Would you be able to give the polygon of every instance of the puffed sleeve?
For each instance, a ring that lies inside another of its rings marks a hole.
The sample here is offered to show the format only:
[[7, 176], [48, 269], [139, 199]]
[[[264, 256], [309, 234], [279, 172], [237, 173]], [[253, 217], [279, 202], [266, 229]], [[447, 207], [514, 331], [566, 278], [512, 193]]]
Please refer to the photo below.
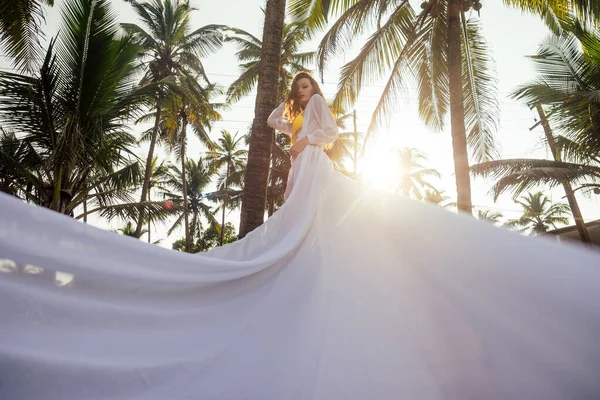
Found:
[[319, 95], [313, 95], [310, 101], [313, 102], [312, 107], [312, 117], [317, 121], [317, 127], [306, 135], [310, 145], [324, 145], [332, 143], [338, 138], [339, 132], [335, 119], [329, 108], [325, 99]]
[[293, 127], [292, 123], [287, 122], [284, 116], [284, 103], [282, 102], [270, 115], [267, 120], [267, 124], [271, 127], [286, 134], [291, 135], [293, 134]]

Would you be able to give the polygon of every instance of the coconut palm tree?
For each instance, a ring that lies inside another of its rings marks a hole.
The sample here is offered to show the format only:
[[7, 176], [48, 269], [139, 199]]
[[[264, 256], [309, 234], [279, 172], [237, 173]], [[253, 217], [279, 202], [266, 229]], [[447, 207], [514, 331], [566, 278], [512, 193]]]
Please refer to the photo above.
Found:
[[9, 57], [11, 57], [14, 65], [20, 70], [31, 73], [39, 66], [39, 59], [43, 57], [43, 50], [38, 39], [43, 35], [41, 24], [45, 17], [44, 5], [53, 6], [55, 0], [2, 0], [0, 3], [0, 41]]
[[400, 192], [406, 196], [415, 198], [419, 200], [423, 199], [424, 195], [424, 190], [436, 191], [435, 187], [425, 180], [429, 177], [433, 177], [440, 178], [440, 174], [437, 170], [425, 167], [422, 162], [427, 160], [425, 156], [415, 148], [404, 148], [395, 150], [398, 157], [399, 164], [398, 183], [394, 189], [395, 192]]
[[[217, 225], [212, 224], [203, 230], [200, 237], [196, 239], [190, 251], [190, 252], [194, 253], [207, 251], [219, 245], [221, 238], [221, 228]], [[232, 223], [229, 222], [225, 224], [224, 244], [235, 242], [237, 239], [237, 235], [235, 227]], [[185, 239], [181, 239], [173, 242], [172, 249], [179, 251], [185, 251]]]
[[207, 189], [211, 183], [214, 175], [214, 170], [207, 160], [201, 157], [196, 161], [188, 159], [186, 162], [186, 175], [184, 177], [179, 167], [174, 165], [170, 166], [170, 173], [165, 182], [167, 189], [161, 193], [163, 198], [171, 200], [174, 204], [172, 212], [176, 217], [176, 219], [169, 229], [167, 234], [170, 235], [184, 223], [185, 215], [183, 204], [184, 179], [187, 193], [188, 207], [188, 211], [192, 216], [191, 222], [189, 227], [190, 235], [194, 241], [201, 236], [202, 230], [202, 216], [211, 224], [219, 224], [214, 216], [212, 206], [209, 199], [210, 195]]
[[[158, 157], [154, 157], [151, 165], [150, 182], [148, 194], [148, 202], [152, 201], [151, 196], [153, 188], [156, 191], [166, 191], [166, 182], [169, 177], [169, 164], [164, 161], [158, 162]], [[151, 243], [151, 225], [153, 218], [152, 213], [148, 213], [147, 220], [147, 229], [143, 230], [140, 236], [141, 237], [144, 233], [148, 233], [148, 243]]]
[[567, 216], [570, 212], [568, 204], [558, 203], [552, 204], [550, 199], [540, 192], [529, 193], [514, 202], [521, 206], [523, 213], [521, 217], [508, 221], [506, 225], [509, 227], [519, 227], [530, 231], [532, 235], [540, 234], [556, 228], [556, 225], [563, 224], [567, 224], [569, 220]]
[[547, 26], [556, 33], [562, 32], [561, 20], [567, 19], [570, 15], [574, 15], [592, 24], [596, 24], [600, 19], [600, 3], [595, 0], [503, 0], [506, 5], [540, 16]]
[[[290, 0], [290, 13], [294, 20], [306, 20], [310, 27], [323, 28], [327, 26], [330, 17], [338, 17], [322, 40], [318, 52], [318, 69], [322, 73], [327, 62], [331, 57], [348, 49], [356, 37], [372, 28], [372, 33], [357, 57], [342, 68], [335, 105], [347, 107], [356, 100], [363, 85], [380, 80], [387, 71], [391, 71], [380, 100], [376, 107], [368, 133], [372, 132], [390, 113], [405, 86], [405, 77], [416, 75], [419, 94], [419, 111], [428, 126], [441, 129], [446, 115], [450, 116], [459, 210], [472, 213], [467, 144], [471, 149], [471, 161], [478, 162], [491, 159], [495, 155], [494, 140], [499, 112], [494, 69], [476, 18], [465, 18], [471, 8], [478, 13], [482, 7], [482, 0], [426, 0], [421, 3], [421, 11], [414, 10], [409, 0], [386, 1], [374, 0], [355, 1], [331, 0]], [[541, 15], [549, 26], [556, 29], [560, 22], [571, 11], [591, 22], [600, 21], [600, 3], [595, 0], [504, 0], [505, 4]]]
[[[19, 149], [9, 157], [1, 157], [22, 181], [16, 181], [19, 191], [27, 200], [65, 214], [83, 218], [92, 213], [99, 212], [106, 217], [138, 218], [138, 207], [148, 210], [159, 208], [152, 204], [139, 204], [133, 201], [132, 195], [141, 177], [140, 164], [131, 149], [135, 143], [134, 137], [126, 131], [126, 120], [135, 116], [139, 99], [144, 94], [143, 90], [132, 90], [135, 71], [135, 60], [139, 47], [127, 36], [119, 38], [119, 28], [111, 11], [107, 0], [77, 0], [64, 6], [61, 36], [50, 42], [40, 70], [35, 75], [4, 72], [0, 72], [0, 118], [4, 131], [14, 132], [14, 139], [20, 141]], [[79, 206], [85, 206], [82, 214], [76, 215]]]
[[[357, 174], [356, 169], [359, 156], [362, 152], [363, 148], [362, 144], [364, 140], [364, 133], [360, 132], [349, 131], [347, 127], [349, 118], [354, 118], [354, 127], [356, 124], [356, 111], [347, 113], [342, 110], [334, 109], [333, 105], [329, 106], [333, 109], [337, 125], [341, 131], [337, 140], [333, 143], [325, 148], [326, 153], [332, 161], [336, 170], [344, 175], [357, 179]], [[352, 161], [354, 165], [352, 171], [347, 170], [345, 165], [347, 161]]]
[[246, 168], [239, 234], [240, 238], [263, 223], [270, 163], [273, 143], [273, 131], [266, 123], [268, 117], [276, 106], [279, 83], [280, 66], [286, 3], [286, 0], [267, 0], [265, 11], [261, 55], [255, 107], [255, 115], [252, 126], [252, 133], [249, 144], [248, 163]]
[[[141, 20], [142, 25], [130, 24], [122, 24], [123, 28], [142, 46], [140, 57], [147, 70], [140, 84], [153, 84], [157, 87], [154, 94], [155, 114], [155, 121], [151, 136], [147, 159], [149, 165], [154, 156], [154, 150], [159, 132], [163, 102], [169, 94], [167, 90], [173, 82], [174, 77], [178, 76], [197, 75], [202, 76], [208, 82], [201, 59], [221, 47], [222, 43], [222, 26], [216, 25], [207, 25], [191, 32], [190, 15], [194, 9], [189, 4], [188, 0], [179, 1], [167, 0], [150, 0], [146, 3], [135, 0], [128, 0]], [[148, 169], [145, 175], [142, 187], [141, 202], [146, 201], [150, 178]], [[140, 215], [136, 230], [141, 231], [144, 216]]]
[[476, 218], [480, 220], [490, 222], [496, 224], [501, 224], [502, 222], [503, 215], [501, 212], [497, 212], [489, 210], [486, 210], [476, 209], [477, 213], [476, 214]]
[[[182, 175], [186, 175], [187, 127], [191, 126], [198, 139], [210, 150], [214, 150], [214, 144], [208, 135], [212, 122], [222, 118], [217, 110], [221, 105], [210, 102], [217, 89], [215, 85], [201, 86], [196, 79], [190, 76], [179, 76], [177, 80], [177, 93], [165, 100], [160, 137], [167, 143], [170, 150], [174, 150], [180, 162]], [[183, 195], [184, 221], [186, 244], [186, 252], [191, 250], [191, 237], [189, 229], [189, 217], [186, 184], [184, 179], [182, 191]]]
[[[131, 237], [135, 237], [137, 238], [135, 230], [135, 227], [132, 221], [127, 221], [126, 225], [121, 228], [117, 229], [116, 232], [122, 235]], [[142, 232], [142, 235], [148, 232], [145, 228]]]
[[447, 114], [450, 118], [459, 209], [468, 213], [472, 212], [470, 186], [468, 144], [474, 161], [489, 159], [496, 154], [494, 141], [499, 113], [494, 64], [483, 38], [478, 18], [467, 18], [470, 7], [480, 9], [480, 0], [430, 0], [422, 2], [420, 10], [414, 10], [409, 0], [388, 1], [370, 0], [355, 2], [336, 0], [327, 1], [291, 0], [290, 10], [294, 18], [300, 20], [307, 19], [309, 24], [323, 26], [326, 20], [321, 14], [338, 17], [320, 42], [317, 56], [318, 68], [321, 74], [327, 62], [335, 55], [345, 51], [353, 44], [353, 38], [370, 31], [372, 33], [357, 56], [342, 68], [334, 107], [351, 108], [362, 88], [387, 76], [387, 81], [373, 115], [367, 134], [371, 134], [391, 113], [409, 78], [414, 77], [418, 86], [419, 112], [427, 125], [435, 129], [443, 129]]
[[[600, 186], [600, 105], [594, 95], [600, 88], [600, 32], [585, 27], [577, 21], [563, 21], [561, 34], [549, 37], [541, 45], [537, 55], [533, 58], [540, 75], [535, 82], [525, 85], [515, 92], [514, 97], [534, 106], [538, 111], [546, 140], [553, 156], [554, 161], [528, 159], [498, 160], [472, 166], [474, 174], [494, 178], [497, 182], [493, 189], [495, 199], [504, 191], [511, 191], [515, 197], [524, 191], [542, 184], [552, 187], [562, 184], [571, 208], [582, 241], [586, 242], [590, 241], [575, 195], [576, 190], [592, 191]], [[564, 135], [555, 137], [551, 125], [557, 127]]]
[[[352, 162], [355, 157], [355, 152], [354, 148], [356, 139], [360, 140], [365, 136], [361, 133], [356, 134], [353, 132], [341, 132], [336, 140], [332, 145], [325, 149], [325, 151], [333, 163], [335, 170], [349, 177], [355, 178], [356, 177], [353, 171], [348, 169], [345, 164], [349, 161]], [[362, 150], [362, 146], [360, 143], [357, 149], [359, 153]]]
[[289, 171], [291, 167], [291, 160], [288, 152], [291, 142], [289, 137], [284, 134], [276, 134], [272, 150], [271, 164], [269, 172], [266, 201], [266, 207], [269, 218], [283, 204]]
[[219, 186], [220, 198], [222, 202], [221, 209], [222, 213], [221, 230], [221, 236], [220, 245], [222, 245], [225, 233], [224, 227], [225, 225], [225, 214], [227, 207], [230, 202], [229, 184], [230, 184], [229, 178], [234, 174], [244, 170], [248, 152], [243, 146], [244, 137], [237, 134], [233, 135], [226, 130], [222, 130], [221, 135], [214, 147], [214, 150], [208, 154], [214, 166], [217, 170], [224, 169], [223, 180]]
[[436, 189], [425, 189], [423, 197], [423, 201], [427, 203], [439, 206], [443, 208], [455, 207], [457, 205], [454, 203], [447, 203], [448, 200], [450, 200], [450, 197], [443, 194], [443, 191], [439, 191]]
[[[299, 72], [311, 72], [307, 66], [314, 64], [316, 52], [312, 51], [304, 52], [300, 51], [301, 45], [310, 39], [308, 28], [305, 22], [295, 22], [284, 25], [282, 45], [280, 55], [279, 83], [277, 97], [278, 102], [283, 102], [295, 74]], [[242, 70], [240, 77], [233, 82], [227, 91], [227, 102], [232, 103], [251, 93], [255, 90], [259, 76], [259, 69], [263, 44], [261, 40], [241, 29], [229, 28], [225, 41], [234, 43], [238, 49], [236, 55], [240, 63]]]
[[24, 143], [12, 132], [6, 132], [0, 128], [0, 191], [20, 198], [24, 197], [23, 188], [27, 188], [27, 179], [21, 173], [20, 159], [23, 151]]

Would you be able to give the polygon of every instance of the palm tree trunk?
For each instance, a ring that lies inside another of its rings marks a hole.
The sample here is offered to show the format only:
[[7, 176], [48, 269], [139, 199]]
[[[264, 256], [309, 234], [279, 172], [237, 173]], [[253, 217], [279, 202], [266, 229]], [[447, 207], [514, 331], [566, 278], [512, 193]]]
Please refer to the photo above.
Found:
[[184, 221], [185, 237], [185, 252], [191, 252], [191, 241], [189, 225], [189, 209], [188, 205], [187, 184], [186, 168], [185, 164], [186, 156], [185, 157], [186, 151], [186, 138], [187, 120], [187, 116], [184, 116], [182, 121], [181, 144], [181, 164], [182, 180], [183, 202]]
[[461, 0], [449, 0], [448, 5], [448, 27], [447, 31], [448, 43], [448, 66], [450, 89], [450, 111], [453, 153], [457, 192], [457, 200], [458, 210], [472, 215], [472, 207], [468, 156], [464, 113], [461, 47], [461, 27], [460, 22], [461, 10], [460, 6]]
[[230, 172], [230, 165], [228, 161], [227, 164], [227, 169], [225, 178], [224, 193], [222, 209], [222, 220], [221, 229], [220, 242], [220, 246], [222, 246], [224, 241], [225, 223], [226, 200], [226, 198], [228, 191], [228, 179]]
[[[591, 243], [591, 240], [583, 219], [580, 209], [571, 185], [568, 181], [564, 181], [562, 184], [564, 188], [569, 204], [580, 238], [583, 243]], [[552, 154], [555, 161], [561, 161], [560, 156], [558, 153], [554, 136], [548, 120], [541, 104], [537, 102], [536, 107], [537, 111], [540, 117], [541, 124], [544, 130], [545, 135]]]
[[265, 201], [271, 151], [274, 138], [274, 131], [266, 123], [267, 119], [271, 112], [276, 106], [279, 78], [279, 72], [281, 59], [280, 54], [282, 45], [286, 0], [267, 0], [263, 33], [263, 42], [255, 107], [255, 116], [252, 127], [252, 133], [249, 145], [248, 162], [245, 177], [245, 185], [242, 199], [241, 216], [239, 237], [243, 238], [246, 234], [262, 224], [264, 220]]
[[[151, 167], [154, 154], [155, 145], [157, 140], [158, 132], [160, 124], [161, 111], [162, 95], [159, 93], [157, 97], [157, 103], [155, 123], [153, 130], [147, 157], [145, 174], [144, 181], [142, 188], [141, 200], [139, 201], [142, 203], [146, 201], [149, 189], [151, 176]], [[140, 237], [143, 225], [144, 214], [140, 206], [137, 225], [135, 233], [138, 238]]]
[[84, 200], [83, 203], [83, 209], [84, 213], [83, 220], [84, 223], [87, 223], [87, 200]]
[[62, 178], [62, 163], [58, 163], [60, 164], [55, 168], [55, 177], [54, 181], [55, 183], [53, 189], [53, 196], [50, 208], [55, 211], [61, 212], [61, 194], [62, 186], [61, 188]]
[[[197, 214], [195, 213], [193, 213], [191, 224], [191, 230], [190, 234], [192, 235], [192, 238], [199, 239], [199, 234], [198, 236], [194, 236], [197, 230]], [[193, 231], [193, 235], [192, 233]]]
[[[149, 216], [148, 221], [148, 243], [151, 243], [151, 220]], [[150, 185], [148, 192], [148, 200], [150, 203], [151, 199], [151, 187]]]

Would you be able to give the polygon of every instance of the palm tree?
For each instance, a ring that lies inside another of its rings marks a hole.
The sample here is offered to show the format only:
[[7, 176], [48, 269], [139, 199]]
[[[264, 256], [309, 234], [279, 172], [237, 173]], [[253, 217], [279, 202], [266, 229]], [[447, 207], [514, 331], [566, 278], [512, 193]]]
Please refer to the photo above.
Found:
[[248, 161], [245, 178], [239, 234], [240, 238], [263, 223], [266, 196], [266, 192], [273, 141], [273, 131], [266, 123], [267, 119], [271, 112], [276, 106], [279, 83], [280, 65], [286, 2], [285, 0], [267, 0], [266, 7], [259, 72], [255, 110], [255, 114], [249, 146]]
[[[358, 132], [357, 136], [354, 132], [341, 132], [339, 135], [337, 140], [329, 147], [324, 150], [333, 163], [335, 170], [349, 177], [356, 178], [354, 172], [346, 167], [345, 164], [348, 160], [353, 161], [355, 157], [354, 151], [355, 141], [358, 136], [359, 139], [364, 136]], [[362, 145], [358, 145], [359, 152], [362, 148]]]
[[[354, 38], [374, 25], [374, 30], [357, 57], [342, 68], [335, 104], [344, 108], [355, 101], [362, 87], [380, 79], [386, 71], [392, 70], [376, 108], [368, 132], [372, 132], [390, 112], [405, 85], [404, 76], [416, 75], [419, 94], [419, 111], [428, 126], [441, 129], [448, 110], [450, 115], [459, 210], [472, 214], [467, 143], [472, 148], [472, 161], [479, 162], [490, 159], [496, 154], [493, 137], [496, 131], [499, 111], [493, 65], [481, 34], [479, 20], [472, 18], [467, 20], [466, 13], [472, 8], [478, 13], [482, 7], [481, 0], [427, 0], [422, 2], [419, 14], [412, 8], [409, 0], [388, 1], [370, 0], [348, 2], [343, 0], [290, 0], [290, 12], [295, 20], [306, 20], [310, 27], [323, 28], [327, 26], [329, 16], [339, 13], [339, 17], [324, 36], [318, 51], [318, 68], [322, 75], [325, 64], [332, 56], [349, 48]], [[542, 15], [550, 27], [557, 26], [561, 17], [565, 17], [570, 10], [592, 22], [600, 21], [600, 3], [595, 0], [504, 0], [505, 4]]]
[[501, 224], [501, 219], [503, 218], [503, 214], [500, 212], [493, 212], [495, 211], [476, 209], [477, 213], [476, 215], [477, 219], [484, 221], [490, 222], [496, 224]]
[[237, 134], [233, 135], [225, 130], [221, 130], [221, 137], [215, 145], [213, 151], [208, 154], [213, 163], [214, 167], [218, 170], [225, 167], [225, 172], [223, 176], [223, 181], [219, 189], [221, 193], [222, 206], [221, 236], [220, 245], [223, 245], [225, 220], [225, 213], [230, 199], [229, 186], [229, 179], [232, 174], [244, 170], [248, 152], [246, 149], [242, 148], [244, 137]]
[[[207, 251], [214, 247], [220, 245], [221, 229], [218, 225], [211, 224], [208, 228], [203, 230], [200, 237], [196, 239], [190, 252], [194, 253]], [[235, 228], [235, 226], [229, 222], [225, 224], [224, 231], [225, 229], [224, 244], [231, 243], [237, 240], [237, 234]], [[181, 239], [173, 242], [172, 249], [179, 251], [185, 251], [185, 239]]]
[[[121, 228], [117, 229], [117, 231], [116, 232], [120, 234], [126, 236], [139, 238], [136, 235], [135, 228], [132, 222], [133, 221], [127, 221], [126, 225]], [[142, 232], [142, 235], [148, 232], [145, 228]]]
[[[356, 169], [359, 156], [362, 152], [362, 143], [364, 140], [364, 134], [361, 132], [348, 131], [347, 127], [348, 119], [354, 117], [354, 126], [356, 126], [356, 112], [347, 113], [342, 110], [334, 109], [334, 114], [337, 126], [343, 131], [335, 142], [329, 146], [325, 148], [325, 151], [333, 163], [336, 170], [349, 177], [357, 179], [357, 174]], [[345, 164], [348, 160], [353, 161], [354, 167], [352, 171], [348, 171]], [[331, 104], [330, 108], [335, 108]]]
[[567, 19], [570, 15], [574, 15], [585, 20], [592, 24], [597, 24], [600, 20], [600, 3], [595, 0], [504, 0], [504, 4], [523, 10], [541, 17], [548, 27], [556, 33], [562, 32], [561, 20]]
[[398, 183], [394, 190], [402, 192], [407, 197], [413, 197], [419, 200], [423, 199], [424, 195], [423, 191], [427, 189], [432, 191], [436, 191], [435, 187], [426, 181], [426, 177], [433, 177], [440, 178], [440, 174], [437, 170], [428, 168], [422, 165], [422, 161], [426, 161], [426, 157], [415, 148], [404, 148], [395, 150], [398, 156], [400, 171], [399, 169]]
[[266, 201], [267, 215], [270, 217], [284, 203], [284, 195], [286, 188], [289, 171], [291, 167], [290, 157], [288, 151], [291, 142], [289, 137], [284, 134], [277, 134], [272, 148], [271, 166], [269, 171]]
[[2, 0], [0, 3], [0, 41], [7, 53], [13, 60], [13, 64], [20, 70], [27, 72], [34, 72], [36, 66], [38, 66], [38, 60], [43, 57], [43, 52], [39, 42], [39, 37], [43, 35], [41, 24], [45, 16], [43, 5], [54, 6], [54, 0]]
[[210, 223], [219, 225], [207, 200], [210, 195], [207, 189], [211, 182], [214, 175], [214, 170], [204, 158], [201, 157], [196, 161], [188, 159], [186, 162], [186, 175], [184, 176], [180, 168], [174, 165], [170, 166], [170, 174], [164, 185], [169, 188], [161, 193], [164, 198], [169, 199], [173, 201], [174, 207], [173, 211], [176, 215], [176, 219], [167, 232], [170, 236], [175, 230], [181, 226], [184, 221], [186, 212], [183, 206], [183, 199], [184, 181], [187, 193], [188, 213], [192, 213], [192, 219], [189, 227], [190, 235], [194, 240], [200, 237], [202, 232], [202, 216]]
[[[307, 65], [312, 65], [316, 55], [315, 51], [303, 52], [299, 51], [300, 46], [310, 38], [306, 22], [295, 22], [289, 24], [285, 24], [283, 30], [283, 38], [280, 56], [279, 83], [277, 97], [278, 102], [283, 101], [295, 74], [302, 72], [311, 72]], [[263, 45], [262, 41], [246, 31], [234, 28], [230, 28], [225, 40], [234, 43], [238, 48], [237, 56], [242, 70], [241, 76], [231, 84], [227, 92], [227, 102], [231, 103], [239, 100], [244, 96], [249, 95], [256, 87], [258, 80], [261, 55]]]
[[[148, 194], [148, 201], [151, 201], [151, 197], [152, 189], [162, 191], [166, 191], [166, 182], [169, 177], [169, 165], [165, 163], [164, 159], [159, 165], [158, 161], [158, 157], [154, 157], [150, 166], [151, 170], [150, 177], [150, 182]], [[153, 219], [152, 213], [148, 213], [147, 219], [147, 229], [143, 230], [140, 236], [141, 237], [144, 233], [148, 233], [148, 243], [151, 243], [151, 223]]]
[[373, 115], [367, 134], [371, 134], [390, 114], [406, 83], [406, 77], [415, 77], [418, 88], [419, 112], [427, 125], [438, 130], [443, 129], [446, 117], [450, 115], [456, 181], [458, 196], [458, 208], [467, 213], [472, 213], [470, 186], [468, 146], [470, 146], [472, 160], [479, 161], [489, 159], [496, 154], [494, 141], [499, 113], [494, 65], [482, 35], [478, 18], [466, 18], [466, 12], [472, 7], [480, 8], [480, 0], [429, 0], [422, 3], [420, 12], [415, 11], [408, 0], [398, 2], [371, 0], [356, 2], [291, 0], [291, 11], [295, 19], [308, 19], [309, 24], [322, 26], [325, 20], [319, 16], [319, 10], [327, 15], [339, 10], [339, 17], [331, 26], [319, 46], [317, 60], [320, 73], [331, 57], [346, 50], [353, 43], [352, 38], [371, 29], [373, 32], [356, 57], [342, 68], [334, 104], [336, 108], [351, 108], [363, 86], [379, 80], [389, 71], [387, 81]]
[[[493, 161], [473, 166], [474, 174], [499, 179], [493, 189], [495, 199], [504, 191], [511, 191], [515, 197], [527, 189], [543, 184], [553, 187], [561, 184], [565, 190], [582, 242], [590, 241], [574, 192], [583, 189], [589, 191], [600, 186], [600, 106], [593, 96], [600, 88], [600, 33], [596, 30], [588, 30], [578, 21], [562, 22], [562, 34], [553, 36], [544, 41], [534, 59], [539, 75], [537, 81], [524, 86], [514, 93], [514, 97], [533, 105], [538, 111], [547, 142], [555, 161], [525, 159], [503, 160]], [[555, 137], [552, 131], [551, 122], [565, 135]], [[546, 108], [550, 111], [547, 117]]]
[[425, 189], [423, 197], [423, 200], [428, 203], [445, 208], [451, 207], [455, 207], [457, 205], [454, 203], [445, 203], [451, 198], [444, 195], [442, 191], [439, 191], [435, 189]]
[[530, 230], [533, 235], [544, 233], [551, 229], [555, 229], [557, 224], [567, 224], [568, 220], [567, 216], [570, 211], [568, 205], [563, 203], [559, 203], [551, 204], [551, 200], [540, 191], [535, 193], [529, 193], [514, 202], [522, 207], [523, 212], [522, 217], [508, 221], [506, 225], [510, 227], [520, 227], [524, 230]]
[[[210, 138], [208, 132], [213, 121], [220, 120], [221, 116], [217, 110], [221, 106], [210, 102], [216, 90], [216, 85], [209, 85], [203, 88], [196, 79], [190, 76], [179, 76], [178, 81], [178, 95], [170, 96], [165, 103], [164, 116], [162, 126], [161, 138], [166, 141], [170, 149], [175, 151], [180, 162], [182, 175], [186, 177], [186, 157], [187, 131], [188, 125], [192, 127], [197, 138], [210, 150], [214, 150], [214, 144]], [[184, 221], [186, 244], [186, 252], [191, 250], [191, 237], [189, 229], [189, 215], [186, 184], [184, 179], [182, 191], [183, 195]]]
[[[190, 25], [190, 14], [194, 9], [189, 5], [189, 1], [157, 0], [150, 0], [146, 2], [140, 2], [136, 0], [129, 0], [142, 22], [141, 26], [134, 24], [122, 24], [125, 30], [132, 35], [142, 47], [140, 54], [142, 60], [148, 69], [141, 82], [143, 84], [154, 84], [158, 86], [154, 96], [156, 110], [154, 127], [151, 135], [147, 159], [149, 165], [154, 156], [154, 150], [160, 126], [163, 101], [168, 94], [166, 90], [170, 85], [165, 85], [176, 76], [186, 76], [192, 74], [202, 76], [208, 82], [200, 58], [205, 56], [220, 48], [222, 41], [222, 26], [214, 25], [207, 25], [191, 32]], [[142, 187], [141, 202], [146, 201], [150, 178], [148, 169], [145, 175]], [[136, 230], [139, 234], [142, 228], [144, 215], [140, 214]]]
[[[141, 178], [140, 164], [130, 148], [135, 144], [134, 137], [127, 132], [125, 121], [135, 115], [139, 98], [144, 90], [132, 90], [135, 70], [135, 58], [139, 49], [128, 36], [119, 38], [119, 30], [107, 0], [78, 0], [65, 5], [61, 37], [50, 42], [40, 70], [35, 75], [0, 72], [0, 116], [5, 132], [14, 132], [13, 138], [20, 142], [18, 150], [12, 154], [4, 153], [2, 158], [17, 176], [18, 190], [27, 200], [62, 213], [85, 219], [88, 214], [99, 212], [105, 217], [137, 218], [138, 209], [158, 209], [157, 205], [135, 203], [131, 196]], [[79, 206], [84, 206], [83, 214], [74, 214]]]
[[11, 132], [6, 132], [0, 128], [0, 191], [18, 197], [24, 197], [23, 188], [27, 188], [27, 179], [20, 173], [21, 167], [19, 162], [23, 151], [23, 142], [17, 138], [15, 134]]

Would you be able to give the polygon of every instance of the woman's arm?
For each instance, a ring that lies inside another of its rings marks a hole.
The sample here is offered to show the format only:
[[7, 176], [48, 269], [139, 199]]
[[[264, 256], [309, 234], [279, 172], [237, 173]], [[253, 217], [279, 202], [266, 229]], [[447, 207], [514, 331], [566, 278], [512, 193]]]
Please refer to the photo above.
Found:
[[318, 128], [312, 131], [307, 133], [308, 143], [312, 145], [324, 145], [332, 143], [338, 138], [339, 134], [338, 127], [325, 99], [317, 94], [311, 97], [310, 102], [315, 102], [312, 104], [313, 112], [313, 118], [315, 118], [318, 123]]
[[266, 123], [271, 127], [286, 134], [291, 135], [293, 134], [293, 125], [285, 120], [285, 117], [283, 116], [284, 110], [284, 103], [282, 102], [270, 115]]

